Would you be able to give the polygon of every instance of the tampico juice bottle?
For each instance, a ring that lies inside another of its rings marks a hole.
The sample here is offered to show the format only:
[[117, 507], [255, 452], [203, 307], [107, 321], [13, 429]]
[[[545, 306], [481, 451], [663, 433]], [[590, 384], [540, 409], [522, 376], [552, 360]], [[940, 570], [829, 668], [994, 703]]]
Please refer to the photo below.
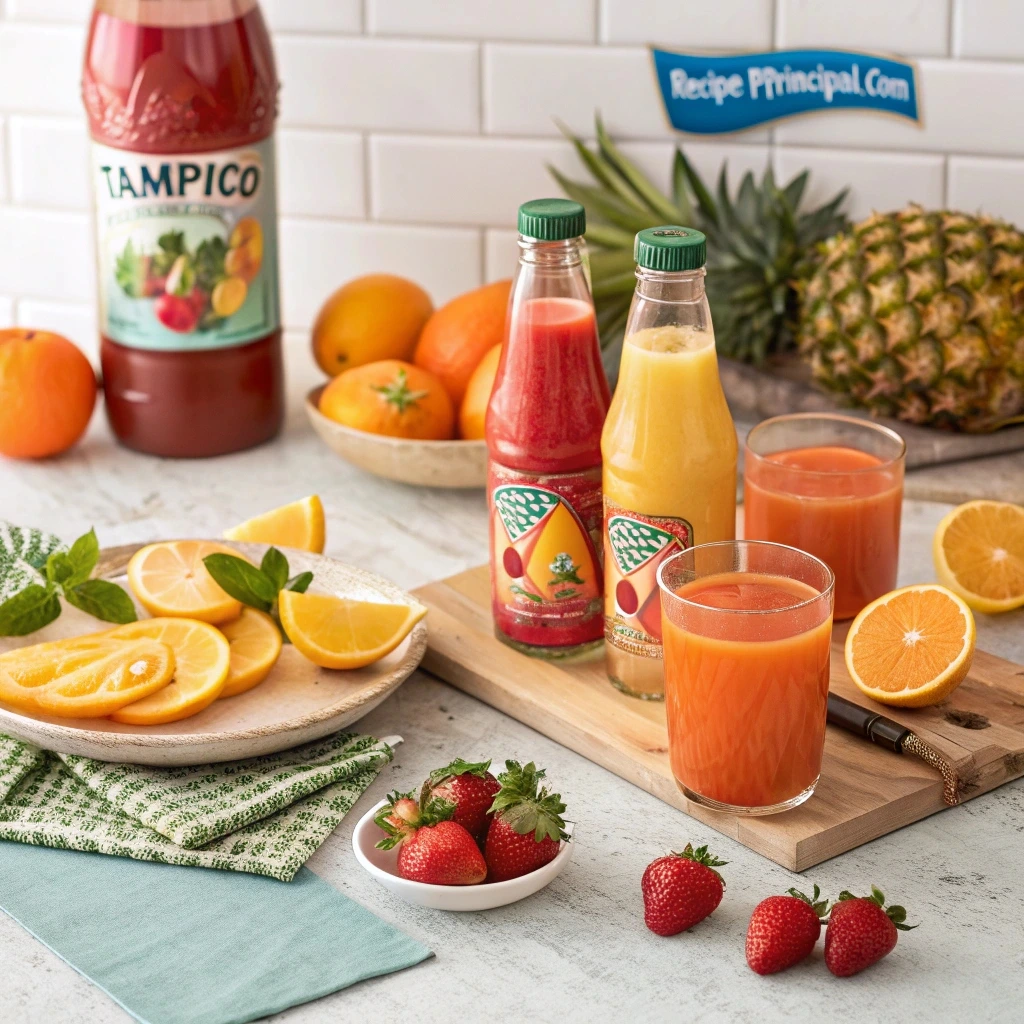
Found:
[[520, 257], [511, 295], [506, 338], [488, 408], [485, 430], [489, 453], [488, 494], [490, 519], [492, 602], [496, 636], [527, 654], [551, 659], [577, 655], [600, 646], [603, 634], [601, 542], [601, 431], [609, 403], [609, 388], [602, 368], [594, 307], [585, 270], [585, 214], [581, 204], [557, 198], [528, 202], [519, 208]]
[[284, 405], [277, 271], [275, 164], [273, 134], [278, 86], [269, 34], [255, 0], [96, 0], [86, 47], [82, 88], [92, 138], [91, 165], [96, 211], [101, 356], [107, 414], [117, 438], [134, 449], [165, 456], [207, 456], [233, 451], [268, 440], [280, 429]]
[[714, 333], [704, 287], [706, 243], [703, 233], [686, 227], [666, 226], [643, 230], [636, 236], [637, 284], [626, 327], [618, 383], [602, 437], [605, 545], [605, 632], [608, 675], [613, 684], [626, 693], [646, 699], [664, 700], [661, 610], [656, 574], [660, 564], [675, 552], [696, 545], [735, 537], [737, 436], [719, 379]]

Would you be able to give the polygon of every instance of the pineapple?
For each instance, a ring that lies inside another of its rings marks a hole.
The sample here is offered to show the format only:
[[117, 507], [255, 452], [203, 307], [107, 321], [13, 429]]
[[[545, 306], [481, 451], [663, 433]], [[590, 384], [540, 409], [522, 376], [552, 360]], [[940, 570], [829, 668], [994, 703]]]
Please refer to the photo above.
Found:
[[642, 228], [670, 222], [698, 227], [708, 236], [708, 293], [721, 354], [754, 363], [798, 345], [817, 382], [857, 406], [907, 422], [975, 432], [991, 430], [1024, 414], [1024, 235], [1011, 226], [988, 218], [946, 211], [928, 212], [915, 205], [891, 214], [876, 214], [852, 228], [842, 213], [845, 191], [814, 211], [800, 208], [808, 177], [806, 170], [781, 188], [767, 169], [759, 185], [748, 173], [732, 199], [724, 165], [713, 197], [680, 149], [674, 157], [672, 197], [666, 197], [615, 147], [598, 117], [596, 152], [566, 131], [596, 185], [576, 183], [551, 169], [565, 192], [586, 206], [595, 302], [607, 370], [613, 380], [633, 286], [633, 235]]
[[801, 290], [799, 344], [818, 382], [876, 414], [909, 422], [975, 432], [991, 430], [1024, 413], [1024, 236], [1011, 226], [988, 218], [947, 211], [928, 212], [913, 204], [898, 212], [874, 215], [823, 244], [817, 268]]

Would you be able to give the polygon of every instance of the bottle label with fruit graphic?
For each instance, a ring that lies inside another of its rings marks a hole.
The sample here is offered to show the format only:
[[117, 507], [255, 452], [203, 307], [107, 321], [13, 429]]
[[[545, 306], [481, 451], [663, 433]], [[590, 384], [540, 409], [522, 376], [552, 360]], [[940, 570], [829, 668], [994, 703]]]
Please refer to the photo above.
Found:
[[657, 570], [664, 560], [678, 552], [693, 545], [692, 525], [683, 518], [649, 516], [627, 510], [605, 496], [604, 503], [605, 579], [605, 640], [613, 646], [639, 656], [660, 657], [662, 640], [660, 592], [657, 581]]
[[244, 148], [195, 154], [144, 154], [93, 144], [92, 153], [97, 222], [100, 331], [109, 338], [128, 347], [170, 351], [205, 350], [237, 346], [266, 336], [279, 326], [274, 143], [272, 137]]
[[545, 475], [514, 470], [491, 461], [489, 468], [488, 492], [490, 497], [493, 610], [497, 627], [513, 642], [542, 647], [569, 647], [600, 639], [603, 632], [602, 608], [601, 511], [601, 469]]

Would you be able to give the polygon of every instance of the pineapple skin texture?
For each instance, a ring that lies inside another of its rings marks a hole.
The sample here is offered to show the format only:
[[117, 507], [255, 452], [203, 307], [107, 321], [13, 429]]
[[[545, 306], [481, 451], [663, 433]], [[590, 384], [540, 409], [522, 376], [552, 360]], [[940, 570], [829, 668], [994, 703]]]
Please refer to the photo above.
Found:
[[913, 204], [898, 212], [874, 215], [822, 244], [816, 269], [800, 287], [799, 345], [817, 383], [875, 414], [917, 424], [970, 432], [987, 432], [1024, 412], [1024, 234], [1002, 221], [950, 211], [929, 211]]

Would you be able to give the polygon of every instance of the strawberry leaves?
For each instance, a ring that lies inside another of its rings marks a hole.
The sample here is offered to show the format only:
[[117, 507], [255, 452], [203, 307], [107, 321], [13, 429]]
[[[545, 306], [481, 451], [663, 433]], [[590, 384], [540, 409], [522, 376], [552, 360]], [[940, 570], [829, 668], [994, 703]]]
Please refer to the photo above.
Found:
[[428, 785], [435, 785], [447, 778], [465, 774], [470, 774], [483, 778], [487, 775], [491, 764], [491, 759], [484, 762], [471, 763], [457, 757], [448, 765], [431, 772], [428, 778]]
[[0, 636], [25, 636], [54, 622], [61, 614], [60, 596], [75, 607], [101, 620], [121, 624], [135, 621], [137, 617], [135, 607], [130, 597], [120, 586], [109, 581], [90, 578], [99, 560], [99, 546], [93, 529], [76, 540], [67, 551], [53, 551], [42, 568], [44, 582], [30, 584], [0, 605]]
[[863, 898], [871, 901], [883, 909], [898, 931], [908, 931], [919, 926], [906, 924], [906, 909], [899, 905], [886, 906], [884, 893], [872, 884], [870, 896], [864, 897], [858, 897], [847, 890], [840, 892], [837, 903]]
[[546, 837], [556, 841], [570, 838], [561, 815], [567, 809], [559, 794], [550, 793], [546, 787], [539, 787], [539, 781], [546, 775], [545, 770], [539, 769], [530, 761], [525, 767], [515, 761], [506, 760], [506, 771], [496, 776], [502, 787], [495, 796], [489, 811], [495, 814], [500, 813], [503, 820], [517, 833], [523, 835], [533, 834], [536, 842], [541, 843]]
[[281, 625], [277, 607], [278, 595], [284, 589], [304, 594], [313, 580], [313, 573], [308, 571], [290, 577], [288, 560], [276, 547], [270, 546], [264, 555], [259, 567], [254, 566], [244, 558], [219, 552], [206, 556], [203, 560], [205, 566], [217, 584], [229, 595], [242, 603], [272, 616], [287, 641], [287, 637]]
[[820, 900], [820, 887], [815, 883], [813, 890], [813, 894], [810, 898], [802, 892], [794, 888], [787, 889], [787, 893], [796, 898], [809, 905], [815, 913], [821, 923], [826, 923], [829, 912], [829, 903], [828, 899]]

